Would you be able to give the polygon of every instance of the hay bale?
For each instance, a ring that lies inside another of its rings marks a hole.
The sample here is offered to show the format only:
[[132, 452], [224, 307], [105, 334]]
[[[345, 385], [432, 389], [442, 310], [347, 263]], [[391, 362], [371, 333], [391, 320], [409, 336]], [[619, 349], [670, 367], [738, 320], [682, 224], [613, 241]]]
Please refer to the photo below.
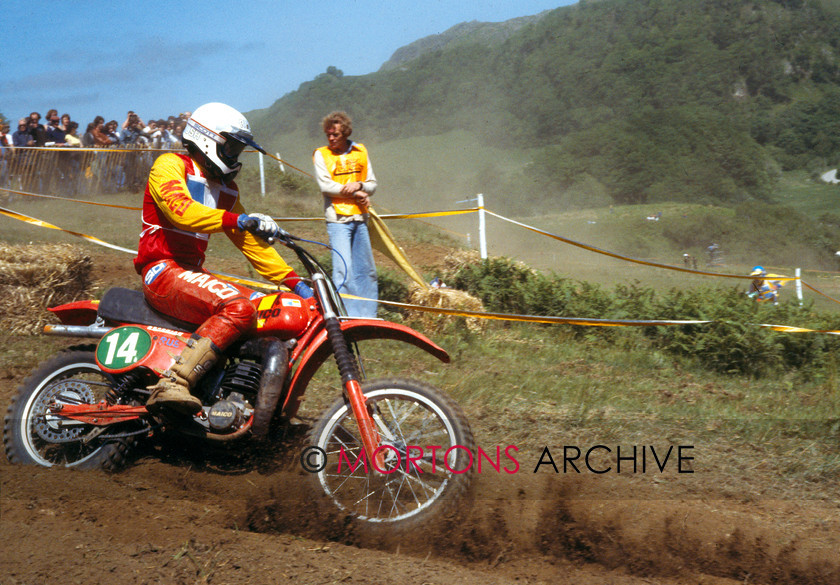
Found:
[[[467, 267], [477, 265], [483, 262], [478, 251], [474, 250], [455, 250], [446, 255], [442, 262], [442, 273], [444, 280], [450, 279], [455, 276], [458, 272]], [[538, 271], [523, 262], [503, 257], [492, 257], [493, 260], [501, 260], [512, 264], [513, 267], [529, 272], [534, 275], [540, 274]]]
[[95, 289], [92, 274], [93, 263], [91, 258], [83, 248], [69, 244], [45, 244], [11, 245], [0, 242], [0, 328], [15, 333], [33, 334], [41, 331], [44, 325], [55, 320], [47, 307], [91, 297]]
[[455, 250], [446, 255], [443, 261], [443, 275], [448, 276], [453, 275], [466, 266], [478, 264], [481, 262], [481, 257], [479, 252], [475, 250], [469, 250], [464, 249], [460, 250]]
[[[415, 285], [409, 290], [409, 303], [427, 307], [478, 312], [484, 312], [484, 307], [481, 300], [463, 291], [449, 288], [425, 288]], [[439, 331], [452, 322], [463, 322], [471, 332], [479, 332], [484, 330], [486, 321], [477, 317], [466, 317], [415, 310], [409, 310], [409, 319], [420, 323], [423, 329], [434, 331]]]

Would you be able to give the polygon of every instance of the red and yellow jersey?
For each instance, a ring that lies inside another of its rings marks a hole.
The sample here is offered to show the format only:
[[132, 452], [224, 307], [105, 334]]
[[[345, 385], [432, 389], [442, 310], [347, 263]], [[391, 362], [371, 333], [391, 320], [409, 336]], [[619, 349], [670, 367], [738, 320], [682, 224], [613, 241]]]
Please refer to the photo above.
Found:
[[[366, 148], [362, 144], [353, 142], [348, 153], [334, 154], [326, 145], [316, 150], [321, 153], [329, 173], [334, 181], [343, 185], [351, 182], [367, 180], [368, 157]], [[353, 198], [344, 198], [332, 197], [332, 203], [337, 215], [358, 215], [363, 213]]]
[[274, 248], [249, 233], [240, 231], [237, 227], [238, 216], [244, 212], [235, 181], [226, 184], [205, 178], [199, 166], [187, 155], [166, 153], [157, 158], [151, 169], [144, 196], [142, 211], [143, 228], [134, 265], [139, 274], [147, 264], [166, 259], [172, 259], [190, 266], [202, 267], [210, 234], [224, 231], [229, 238], [246, 257], [260, 275], [274, 283], [294, 286], [298, 278]]

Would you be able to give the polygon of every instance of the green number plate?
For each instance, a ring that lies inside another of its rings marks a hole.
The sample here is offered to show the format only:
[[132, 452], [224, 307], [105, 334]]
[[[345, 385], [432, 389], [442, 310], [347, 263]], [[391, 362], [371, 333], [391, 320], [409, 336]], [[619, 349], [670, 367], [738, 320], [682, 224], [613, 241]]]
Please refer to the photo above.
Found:
[[151, 336], [143, 329], [131, 326], [126, 326], [114, 329], [105, 335], [98, 345], [96, 354], [97, 360], [104, 367], [115, 370], [120, 370], [128, 367], [138, 362], [148, 354], [151, 347]]

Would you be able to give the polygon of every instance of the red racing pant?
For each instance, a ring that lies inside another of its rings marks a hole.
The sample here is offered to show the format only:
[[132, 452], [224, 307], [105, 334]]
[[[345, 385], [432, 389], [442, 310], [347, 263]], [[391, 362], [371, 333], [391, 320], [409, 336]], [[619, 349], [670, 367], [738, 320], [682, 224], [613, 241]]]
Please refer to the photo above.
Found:
[[256, 320], [256, 308], [249, 298], [255, 292], [246, 287], [221, 280], [201, 268], [182, 264], [171, 259], [149, 264], [142, 271], [144, 295], [151, 306], [161, 313], [199, 326], [195, 334], [209, 338], [218, 348], [223, 350], [254, 325]]

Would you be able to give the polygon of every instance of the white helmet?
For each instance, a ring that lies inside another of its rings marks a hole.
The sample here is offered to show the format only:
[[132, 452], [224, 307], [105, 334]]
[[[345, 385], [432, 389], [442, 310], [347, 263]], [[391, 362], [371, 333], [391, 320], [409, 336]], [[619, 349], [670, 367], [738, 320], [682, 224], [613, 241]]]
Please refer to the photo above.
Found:
[[236, 160], [247, 144], [265, 154], [264, 149], [254, 142], [247, 119], [236, 109], [221, 103], [209, 103], [198, 107], [187, 121], [182, 137], [185, 147], [211, 177], [227, 182], [233, 179], [241, 168], [241, 163]]

